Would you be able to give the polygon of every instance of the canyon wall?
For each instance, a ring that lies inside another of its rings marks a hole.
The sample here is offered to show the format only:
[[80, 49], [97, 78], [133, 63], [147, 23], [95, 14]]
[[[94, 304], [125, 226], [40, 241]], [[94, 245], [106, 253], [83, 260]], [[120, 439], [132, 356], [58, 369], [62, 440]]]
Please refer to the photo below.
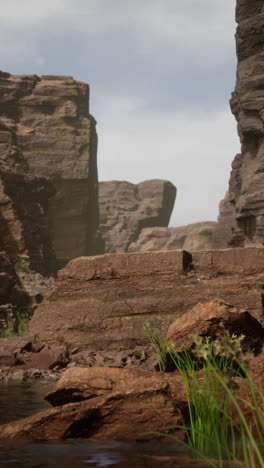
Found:
[[228, 211], [233, 210], [238, 228], [242, 230], [249, 242], [262, 244], [264, 240], [264, 120], [264, 8], [262, 0], [237, 0], [236, 17], [238, 24], [236, 35], [236, 44], [238, 61], [236, 86], [230, 102], [232, 111], [238, 123], [238, 132], [241, 143], [241, 152], [236, 155], [232, 164], [232, 169], [226, 201], [219, 218], [220, 224]]
[[21, 320], [27, 320], [32, 315], [34, 304], [40, 301], [42, 297], [53, 284], [53, 276], [56, 270], [56, 260], [50, 237], [50, 225], [48, 211], [49, 201], [56, 191], [48, 178], [34, 176], [29, 173], [27, 164], [16, 144], [16, 135], [14, 122], [10, 119], [2, 116], [0, 120], [0, 329], [11, 329], [18, 330]]
[[[12, 131], [13, 137], [12, 150], [15, 154], [15, 159], [19, 153], [24, 160], [26, 171], [38, 177], [49, 177], [55, 187], [56, 194], [50, 201], [50, 230], [53, 244], [59, 266], [64, 265], [69, 259], [82, 255], [88, 255], [96, 252], [96, 231], [98, 226], [97, 165], [97, 144], [96, 123], [94, 119], [89, 113], [89, 90], [88, 85], [76, 81], [70, 77], [58, 76], [44, 76], [40, 78], [34, 75], [24, 76], [15, 76], [5, 73], [0, 73], [0, 125], [2, 120]], [[2, 138], [9, 138], [7, 133]], [[11, 155], [9, 150], [8, 156], [9, 160]]]

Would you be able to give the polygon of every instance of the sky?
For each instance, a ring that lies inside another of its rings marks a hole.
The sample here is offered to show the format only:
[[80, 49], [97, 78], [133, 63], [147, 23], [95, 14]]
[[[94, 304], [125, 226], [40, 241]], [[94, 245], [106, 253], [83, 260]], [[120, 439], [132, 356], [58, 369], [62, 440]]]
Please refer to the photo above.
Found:
[[224, 196], [227, 189], [232, 159], [240, 149], [235, 120], [229, 108], [229, 99], [235, 84], [236, 66], [235, 41], [235, 0], [46, 0], [42, 2], [31, 0], [0, 0], [0, 69], [15, 74], [56, 74], [69, 75], [90, 85], [90, 111], [96, 119], [99, 142], [98, 151], [98, 166], [99, 180], [127, 180], [134, 183], [156, 178], [170, 180], [177, 188], [177, 197], [170, 226], [177, 226], [199, 221], [217, 219], [219, 202]]

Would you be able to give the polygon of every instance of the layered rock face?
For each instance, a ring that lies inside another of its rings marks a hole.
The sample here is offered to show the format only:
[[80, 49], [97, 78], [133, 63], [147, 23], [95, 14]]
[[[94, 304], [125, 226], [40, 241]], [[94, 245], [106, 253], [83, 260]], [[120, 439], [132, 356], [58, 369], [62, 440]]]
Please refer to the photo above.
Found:
[[[264, 180], [263, 176], [264, 166], [264, 69], [263, 61], [264, 57], [264, 8], [262, 0], [237, 0], [236, 17], [238, 24], [236, 36], [237, 54], [238, 59], [236, 87], [231, 99], [231, 109], [238, 123], [238, 131], [241, 142], [241, 153], [236, 156], [232, 164], [232, 169], [229, 185], [226, 210], [230, 204], [233, 210], [239, 227], [251, 241], [263, 243], [264, 237]], [[226, 212], [225, 208], [220, 216], [220, 223]]]
[[[92, 254], [95, 248], [95, 236], [98, 220], [97, 175], [96, 153], [97, 149], [97, 137], [95, 127], [95, 121], [88, 111], [89, 93], [88, 85], [74, 80], [70, 77], [56, 76], [13, 76], [6, 73], [0, 73], [0, 131], [3, 124], [5, 129], [0, 134], [0, 142], [4, 145], [9, 163], [11, 158], [17, 159], [19, 155], [23, 157], [27, 170], [38, 177], [43, 176], [50, 177], [56, 189], [56, 194], [50, 204], [50, 211], [53, 243], [60, 266], [73, 257]], [[10, 130], [6, 132], [7, 125]]]
[[48, 205], [50, 197], [54, 194], [54, 188], [48, 179], [31, 176], [9, 169], [4, 168], [0, 166], [0, 217], [1, 221], [0, 226], [0, 250], [6, 252], [14, 264], [23, 263], [27, 258], [30, 268], [34, 271], [46, 276], [50, 276], [54, 274], [56, 268], [55, 257], [50, 238], [50, 228], [48, 214]]
[[130, 250], [130, 245], [137, 240], [143, 228], [158, 227], [164, 227], [168, 226], [171, 214], [173, 209], [176, 196], [176, 188], [172, 183], [162, 180], [149, 180], [138, 184], [134, 184], [124, 181], [119, 181], [99, 182], [100, 232], [105, 243], [105, 253], [126, 252]]
[[244, 307], [263, 324], [263, 274], [264, 248], [232, 249], [190, 253], [182, 250], [158, 252], [106, 255], [94, 257], [85, 257], [73, 260], [60, 273], [55, 287], [36, 311], [30, 325], [30, 333], [39, 335], [42, 341], [52, 344], [63, 344], [81, 349], [100, 350], [109, 350], [132, 349], [137, 345], [144, 345], [149, 342], [144, 330], [144, 322], [158, 323], [165, 332], [169, 324], [199, 302], [203, 303], [215, 298], [222, 299], [238, 308]]

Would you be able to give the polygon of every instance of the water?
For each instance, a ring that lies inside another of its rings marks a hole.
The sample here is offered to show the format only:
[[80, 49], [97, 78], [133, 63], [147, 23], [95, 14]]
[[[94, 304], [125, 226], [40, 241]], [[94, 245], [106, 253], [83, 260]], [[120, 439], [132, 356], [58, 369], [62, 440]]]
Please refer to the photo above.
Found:
[[[179, 447], [174, 444], [167, 444], [149, 441], [123, 443], [119, 442], [99, 443], [82, 440], [72, 441], [40, 442], [30, 443], [14, 443], [0, 442], [0, 468], [83, 468], [153, 468], [182, 466], [169, 461], [163, 462], [161, 457], [171, 455], [179, 454]], [[34, 384], [27, 383], [23, 384], [0, 385], [0, 424], [25, 417], [40, 410], [50, 408], [49, 404], [43, 400], [44, 396], [54, 384], [49, 385], [39, 382]]]

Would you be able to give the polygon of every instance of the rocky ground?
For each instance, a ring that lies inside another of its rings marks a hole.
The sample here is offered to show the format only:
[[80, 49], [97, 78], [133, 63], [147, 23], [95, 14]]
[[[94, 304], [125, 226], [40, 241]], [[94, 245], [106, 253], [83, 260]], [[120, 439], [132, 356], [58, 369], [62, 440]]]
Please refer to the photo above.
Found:
[[[181, 440], [185, 435], [184, 431], [175, 427], [183, 424], [183, 416], [187, 410], [187, 401], [182, 378], [176, 370], [172, 372], [171, 363], [167, 361], [167, 372], [158, 372], [157, 360], [150, 346], [112, 352], [94, 352], [87, 350], [81, 353], [77, 348], [68, 350], [63, 346], [54, 346], [45, 344], [34, 337], [1, 340], [0, 357], [1, 369], [0, 378], [6, 382], [40, 378], [59, 380], [54, 389], [47, 394], [45, 398], [53, 407], [23, 420], [1, 426], [1, 439], [45, 440], [82, 437], [97, 440], [153, 438], [153, 432], [159, 432], [171, 426], [169, 433]], [[261, 324], [246, 311], [240, 311], [218, 298], [206, 304], [198, 304], [184, 316], [180, 317], [169, 327], [167, 338], [172, 341], [179, 352], [186, 348], [191, 350], [194, 345], [193, 333], [214, 338], [227, 331], [231, 334], [244, 335], [243, 352], [252, 351], [249, 365], [254, 381], [264, 389], [264, 352], [262, 352], [264, 341], [264, 330]], [[243, 380], [240, 376], [236, 381], [237, 388], [243, 392]]]

